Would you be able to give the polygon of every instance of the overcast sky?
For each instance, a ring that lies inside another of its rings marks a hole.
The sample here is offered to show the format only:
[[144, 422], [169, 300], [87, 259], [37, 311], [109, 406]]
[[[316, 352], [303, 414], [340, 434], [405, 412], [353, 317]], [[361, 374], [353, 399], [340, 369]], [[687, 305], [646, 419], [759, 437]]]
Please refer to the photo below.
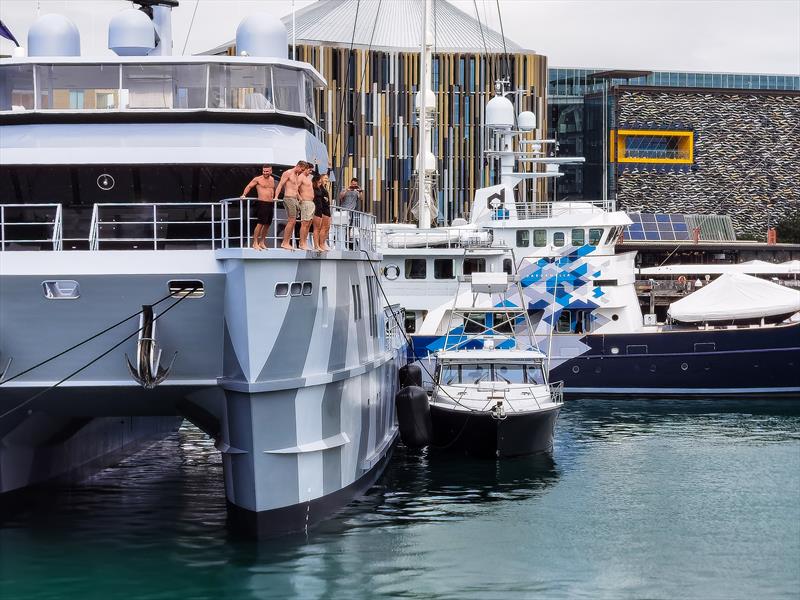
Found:
[[[548, 57], [550, 66], [568, 66], [645, 69], [800, 74], [800, 0], [500, 0], [505, 35], [519, 44]], [[173, 18], [174, 46], [176, 53], [194, 53], [214, 47], [233, 38], [239, 21], [247, 14], [266, 9], [280, 17], [291, 12], [292, 0], [182, 0]], [[83, 53], [107, 53], [106, 27], [111, 16], [132, 3], [124, 0], [0, 0], [0, 17], [24, 46], [28, 28], [38, 13], [59, 12], [71, 18], [81, 31]], [[483, 22], [499, 30], [495, 0], [453, 0], [454, 4], [474, 17], [476, 3]], [[10, 54], [13, 44], [0, 39], [0, 53]], [[309, 4], [310, 0], [295, 0], [298, 9]], [[402, 2], [406, 0], [382, 0], [386, 2]], [[193, 14], [194, 23], [189, 33]]]

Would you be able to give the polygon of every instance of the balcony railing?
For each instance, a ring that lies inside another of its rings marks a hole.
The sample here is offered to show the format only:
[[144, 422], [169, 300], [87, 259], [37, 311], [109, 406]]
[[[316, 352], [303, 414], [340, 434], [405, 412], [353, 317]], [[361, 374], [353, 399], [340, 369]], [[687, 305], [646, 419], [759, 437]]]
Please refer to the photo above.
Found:
[[[252, 199], [231, 198], [215, 203], [125, 203], [94, 204], [88, 244], [91, 250], [118, 249], [201, 249], [250, 248], [253, 243], [252, 235], [256, 222]], [[370, 214], [332, 207], [332, 221], [328, 243], [332, 249], [375, 251], [375, 217]], [[267, 248], [278, 249], [282, 242], [286, 216], [280, 202], [276, 202], [276, 214], [265, 241]], [[293, 236], [296, 241], [299, 237], [299, 222]]]
[[[615, 204], [613, 200], [597, 200], [593, 201], [567, 201], [545, 202], [515, 202], [516, 219], [532, 219], [549, 218], [574, 214], [585, 214], [600, 210], [610, 212], [615, 210]], [[499, 208], [494, 215], [497, 220], [506, 220], [512, 218], [511, 213], [508, 209]]]
[[62, 233], [62, 204], [0, 204], [0, 251], [13, 250], [31, 250], [44, 249], [61, 250], [63, 246]]

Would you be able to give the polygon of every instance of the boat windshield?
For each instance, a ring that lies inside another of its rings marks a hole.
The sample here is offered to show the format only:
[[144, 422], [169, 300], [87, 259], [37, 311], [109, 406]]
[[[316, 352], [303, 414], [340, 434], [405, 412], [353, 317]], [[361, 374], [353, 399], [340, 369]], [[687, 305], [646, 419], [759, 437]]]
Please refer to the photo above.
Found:
[[509, 365], [495, 365], [495, 380], [501, 382], [513, 384], [517, 384], [526, 383], [525, 378], [525, 365], [515, 364]]
[[511, 384], [531, 384], [542, 385], [546, 382], [541, 364], [524, 365], [520, 364], [498, 365], [493, 366], [488, 363], [476, 363], [474, 364], [446, 364], [442, 367], [440, 381], [442, 385], [452, 385], [463, 384], [474, 385], [492, 381]]

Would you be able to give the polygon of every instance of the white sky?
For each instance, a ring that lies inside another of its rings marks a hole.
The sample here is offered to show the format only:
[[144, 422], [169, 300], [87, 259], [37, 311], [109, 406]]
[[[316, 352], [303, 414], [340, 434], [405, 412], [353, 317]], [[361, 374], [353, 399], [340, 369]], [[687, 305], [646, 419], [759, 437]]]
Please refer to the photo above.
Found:
[[[794, 74], [800, 74], [800, 0], [500, 0], [505, 32], [509, 38], [548, 57], [550, 66], [560, 66]], [[239, 21], [249, 13], [267, 9], [280, 17], [291, 12], [292, 0], [182, 0], [173, 17], [174, 48], [177, 54], [182, 51], [195, 7], [197, 11], [186, 49], [187, 54], [212, 48], [233, 38]], [[83, 54], [106, 54], [107, 21], [118, 11], [132, 5], [126, 0], [0, 0], [0, 17], [24, 46], [28, 28], [38, 13], [59, 12], [73, 20], [81, 32]], [[476, 2], [483, 21], [499, 31], [495, 0], [452, 0], [460, 9], [474, 16]], [[0, 54], [10, 54], [14, 45], [0, 39]], [[298, 9], [309, 4], [311, 0], [295, 0]], [[406, 0], [382, 0], [386, 2], [402, 2]]]

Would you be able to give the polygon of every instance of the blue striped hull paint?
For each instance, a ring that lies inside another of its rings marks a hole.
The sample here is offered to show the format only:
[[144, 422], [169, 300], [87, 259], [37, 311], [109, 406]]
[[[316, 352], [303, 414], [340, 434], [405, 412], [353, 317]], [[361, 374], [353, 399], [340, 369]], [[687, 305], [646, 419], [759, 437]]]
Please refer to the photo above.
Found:
[[[587, 334], [579, 340], [589, 348], [582, 354], [565, 360], [551, 371], [551, 381], [563, 380], [566, 393], [585, 395], [712, 395], [800, 395], [800, 323], [787, 326], [729, 330], [689, 330], [618, 334]], [[415, 336], [411, 359], [417, 360], [427, 356], [426, 346], [436, 337]], [[612, 354], [614, 347], [619, 353]]]

